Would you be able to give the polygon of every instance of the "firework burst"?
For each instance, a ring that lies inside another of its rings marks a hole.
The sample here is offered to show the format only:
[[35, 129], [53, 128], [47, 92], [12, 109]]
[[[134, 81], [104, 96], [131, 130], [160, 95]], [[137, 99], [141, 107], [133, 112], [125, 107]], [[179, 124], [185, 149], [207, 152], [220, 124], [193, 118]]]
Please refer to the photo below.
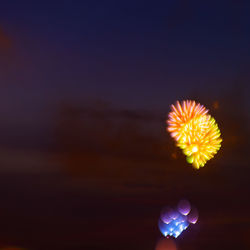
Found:
[[182, 137], [185, 132], [186, 124], [193, 119], [204, 115], [209, 111], [203, 106], [198, 103], [197, 105], [195, 101], [191, 101], [187, 100], [182, 102], [181, 106], [178, 100], [176, 106], [172, 105], [171, 104], [172, 112], [169, 113], [169, 118], [167, 122], [169, 126], [168, 125], [168, 130], [173, 138], [177, 141]]
[[168, 125], [167, 131], [168, 130], [177, 143], [177, 146], [181, 148], [183, 152], [187, 157], [187, 162], [192, 164], [197, 169], [204, 166], [207, 161], [214, 157], [214, 156], [220, 148], [222, 140], [220, 137], [220, 131], [216, 122], [214, 118], [207, 114], [208, 110], [204, 106], [197, 104], [193, 101], [183, 101], [181, 106], [178, 101], [176, 107], [172, 105], [172, 110], [169, 114]]

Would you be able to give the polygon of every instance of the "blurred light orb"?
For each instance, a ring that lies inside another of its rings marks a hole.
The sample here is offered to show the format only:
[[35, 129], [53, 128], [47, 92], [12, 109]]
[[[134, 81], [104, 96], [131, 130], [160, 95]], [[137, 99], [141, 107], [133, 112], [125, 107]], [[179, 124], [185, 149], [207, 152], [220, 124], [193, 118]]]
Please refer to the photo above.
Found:
[[159, 240], [156, 245], [155, 250], [177, 250], [177, 247], [175, 243], [172, 239], [168, 238], [163, 238]]
[[159, 229], [163, 236], [167, 237], [170, 236], [176, 238], [182, 234], [182, 232], [188, 228], [190, 223], [194, 224], [197, 222], [198, 218], [198, 212], [195, 208], [191, 210], [191, 206], [189, 202], [186, 200], [181, 200], [178, 204], [177, 209], [165, 208], [161, 211], [160, 217], [158, 221], [158, 225]]
[[165, 207], [161, 212], [160, 218], [165, 224], [169, 224], [172, 220], [171, 215], [173, 210], [171, 208], [167, 207]]
[[183, 215], [187, 216], [189, 213], [191, 209], [191, 207], [190, 203], [186, 200], [181, 200], [178, 204], [178, 211]]
[[194, 207], [188, 215], [187, 218], [189, 223], [196, 224], [198, 220], [198, 216], [199, 218], [198, 214], [198, 210], [195, 208]]
[[164, 236], [166, 237], [167, 236], [170, 234], [170, 227], [168, 226], [169, 224], [164, 223], [160, 218], [158, 221], [158, 226], [160, 231], [163, 235]]
[[171, 218], [171, 221], [167, 223], [165, 223], [160, 219], [159, 218], [158, 225], [160, 231], [165, 237], [170, 236], [174, 236], [172, 237], [176, 238], [189, 226], [189, 222], [187, 220], [186, 216], [181, 215], [181, 214], [177, 212], [174, 214], [178, 214], [178, 216], [173, 218]]
[[172, 210], [170, 214], [169, 215], [172, 220], [175, 220], [179, 217], [180, 213], [179, 215], [178, 211]]

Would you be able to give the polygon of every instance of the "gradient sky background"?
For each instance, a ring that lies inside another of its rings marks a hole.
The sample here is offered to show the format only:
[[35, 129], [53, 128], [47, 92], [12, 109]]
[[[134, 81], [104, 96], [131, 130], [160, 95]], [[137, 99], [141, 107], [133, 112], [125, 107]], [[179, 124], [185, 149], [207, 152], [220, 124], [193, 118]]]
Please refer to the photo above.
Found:
[[[187, 198], [200, 211], [200, 222], [181, 235], [176, 242], [180, 250], [249, 249], [250, 245], [249, 156], [250, 31], [250, 4], [246, 1], [149, 1], [23, 1], [11, 0], [1, 3], [0, 16], [0, 110], [1, 114], [0, 133], [0, 247], [13, 245], [29, 249], [70, 249], [153, 250], [160, 234], [156, 225], [161, 208], [166, 205], [175, 205], [181, 198]], [[191, 168], [165, 131], [165, 121], [171, 103], [191, 97], [205, 105], [218, 122], [222, 132], [223, 145], [217, 156], [198, 172]]]

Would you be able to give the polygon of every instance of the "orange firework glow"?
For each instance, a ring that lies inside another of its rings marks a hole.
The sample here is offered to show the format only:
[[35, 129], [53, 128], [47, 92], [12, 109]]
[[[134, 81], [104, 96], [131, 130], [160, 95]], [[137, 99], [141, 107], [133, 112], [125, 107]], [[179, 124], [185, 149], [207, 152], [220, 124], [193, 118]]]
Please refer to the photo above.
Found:
[[168, 130], [173, 138], [177, 141], [181, 138], [183, 134], [183, 130], [188, 122], [193, 119], [201, 116], [206, 114], [209, 110], [206, 110], [204, 106], [203, 106], [198, 103], [197, 105], [195, 101], [187, 101], [189, 100], [181, 102], [183, 103], [182, 104], [181, 106], [178, 100], [175, 108], [174, 104], [171, 106], [172, 110], [169, 114], [168, 126]]
[[183, 101], [181, 106], [178, 101], [176, 106], [172, 105], [172, 110], [169, 115], [167, 131], [168, 130], [177, 143], [177, 146], [181, 148], [183, 152], [187, 157], [187, 162], [191, 163], [197, 169], [204, 166], [207, 161], [214, 157], [214, 156], [220, 148], [222, 139], [220, 137], [220, 131], [216, 123], [214, 118], [207, 114], [208, 110], [203, 106], [194, 102], [196, 101]]

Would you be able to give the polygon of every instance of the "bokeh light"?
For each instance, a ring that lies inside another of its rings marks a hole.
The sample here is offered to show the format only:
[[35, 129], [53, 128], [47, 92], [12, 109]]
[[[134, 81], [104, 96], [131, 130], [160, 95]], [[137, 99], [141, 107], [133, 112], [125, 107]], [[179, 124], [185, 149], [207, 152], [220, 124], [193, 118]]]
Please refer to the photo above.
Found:
[[186, 200], [181, 200], [178, 204], [178, 210], [181, 214], [186, 216], [187, 215], [188, 215], [191, 209], [191, 207], [190, 203]]
[[160, 218], [158, 224], [158, 225], [161, 232], [165, 237], [168, 236], [172, 236], [176, 238], [189, 226], [189, 222], [187, 220], [186, 216], [182, 216], [179, 212], [178, 215], [178, 216], [172, 219], [168, 224], [164, 223]]
[[183, 233], [182, 232], [188, 228], [190, 223], [194, 224], [197, 222], [198, 218], [198, 213], [197, 209], [191, 209], [191, 207], [190, 203], [186, 200], [181, 200], [178, 204], [177, 209], [172, 209], [168, 207], [163, 208], [161, 212], [160, 217], [158, 221], [158, 225], [159, 229], [162, 234], [162, 235], [166, 237], [171, 236], [175, 238], [176, 238]]
[[192, 209], [188, 215], [187, 214], [187, 218], [189, 223], [196, 224], [196, 223], [198, 220], [199, 215], [198, 214], [198, 210], [196, 208], [192, 208]]
[[168, 238], [161, 238], [157, 243], [155, 249], [156, 250], [177, 250], [177, 247], [175, 243], [172, 239]]
[[161, 213], [160, 218], [164, 223], [168, 224], [172, 221], [172, 217], [171, 214], [173, 213], [173, 209], [172, 209], [169, 207], [164, 207], [166, 208], [162, 209]]

